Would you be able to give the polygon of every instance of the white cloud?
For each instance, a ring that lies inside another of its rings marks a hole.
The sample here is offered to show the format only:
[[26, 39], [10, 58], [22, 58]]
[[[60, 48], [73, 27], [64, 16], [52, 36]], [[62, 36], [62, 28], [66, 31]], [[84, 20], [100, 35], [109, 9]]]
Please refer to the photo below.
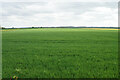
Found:
[[[49, 2], [47, 1], [58, 2], [118, 2], [120, 0], [45, 0], [44, 1]], [[39, 2], [43, 1], [43, 0], [0, 0], [0, 2]]]
[[92, 26], [105, 26], [110, 27], [108, 26], [115, 27], [119, 25], [117, 25], [118, 23], [118, 15], [117, 17], [118, 13], [117, 9], [112, 8], [114, 9], [110, 8], [102, 7], [95, 7], [97, 8], [93, 8], [91, 11], [81, 14], [80, 17], [82, 17], [83, 22], [86, 22], [88, 27], [89, 26], [91, 25]]
[[[32, 26], [107, 26], [105, 27], [113, 26], [117, 26], [118, 22], [117, 15], [117, 3], [100, 3], [96, 2], [92, 3], [93, 2], [87, 3], [77, 2], [54, 2], [49, 1], [45, 2], [41, 2], [37, 3], [35, 2], [31, 3], [27, 2], [15, 3], [4, 3], [2, 8], [3, 10], [3, 22], [2, 26], [13, 27], [13, 26], [15, 27]], [[94, 4], [96, 5], [93, 5]]]

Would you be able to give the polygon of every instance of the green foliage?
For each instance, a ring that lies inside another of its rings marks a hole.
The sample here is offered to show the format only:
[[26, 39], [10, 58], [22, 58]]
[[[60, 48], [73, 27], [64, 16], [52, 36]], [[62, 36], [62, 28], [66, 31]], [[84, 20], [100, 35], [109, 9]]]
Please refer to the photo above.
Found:
[[20, 29], [12, 31], [3, 31], [3, 78], [9, 78], [13, 76], [17, 76], [19, 78], [48, 78], [114, 78], [118, 77], [118, 31], [116, 30], [97, 30], [89, 29], [59, 28], [43, 28], [41, 29]]

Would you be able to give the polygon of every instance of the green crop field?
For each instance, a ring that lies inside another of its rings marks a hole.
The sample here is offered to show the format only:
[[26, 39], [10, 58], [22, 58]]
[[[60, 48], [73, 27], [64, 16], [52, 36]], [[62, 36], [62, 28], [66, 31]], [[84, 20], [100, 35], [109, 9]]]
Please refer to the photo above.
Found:
[[9, 78], [15, 76], [19, 78], [117, 78], [118, 76], [118, 30], [109, 29], [103, 30], [105, 29], [95, 29], [69, 28], [41, 28], [37, 29], [10, 29], [6, 30], [6, 29], [2, 31], [2, 60], [3, 64], [2, 71], [3, 78]]

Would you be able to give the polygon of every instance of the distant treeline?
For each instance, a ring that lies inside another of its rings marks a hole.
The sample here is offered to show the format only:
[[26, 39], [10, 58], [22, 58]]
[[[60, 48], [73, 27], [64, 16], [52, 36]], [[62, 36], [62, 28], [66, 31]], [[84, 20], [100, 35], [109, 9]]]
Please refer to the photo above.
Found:
[[58, 27], [27, 27], [15, 28], [17, 27], [8, 28], [2, 27], [2, 29], [26, 29], [39, 28], [109, 28], [120, 29], [120, 27], [79, 27], [69, 26], [65, 27], [67, 26], [62, 26]]

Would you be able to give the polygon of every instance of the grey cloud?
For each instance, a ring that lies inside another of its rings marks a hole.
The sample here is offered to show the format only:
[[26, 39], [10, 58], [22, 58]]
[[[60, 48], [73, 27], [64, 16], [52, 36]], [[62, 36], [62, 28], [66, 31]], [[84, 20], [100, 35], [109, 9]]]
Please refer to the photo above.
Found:
[[[2, 13], [4, 24], [5, 26], [9, 26], [13, 25], [18, 26], [23, 25], [21, 26], [28, 25], [33, 25], [31, 24], [38, 26], [42, 24], [47, 26], [48, 25], [52, 25], [54, 26], [59, 25], [57, 26], [66, 25], [76, 25], [74, 26], [79, 25], [77, 26], [84, 25], [89, 25], [94, 26], [93, 21], [95, 24], [100, 25], [105, 25], [105, 22], [110, 22], [109, 19], [111, 19], [111, 22], [114, 21], [113, 23], [116, 25], [117, 20], [116, 17], [112, 20], [112, 18], [114, 18], [112, 15], [116, 15], [116, 13], [112, 13], [111, 9], [112, 10], [117, 9], [117, 2], [74, 2], [76, 1], [70, 2], [57, 2], [46, 1], [48, 2], [42, 1], [44, 2], [40, 1], [42, 2], [10, 2], [6, 3], [6, 2], [2, 4], [3, 14]], [[111, 14], [102, 12], [105, 14], [99, 15], [98, 12], [100, 11], [96, 11], [93, 9], [98, 7], [101, 7], [110, 9]], [[110, 23], [106, 25], [113, 25]], [[103, 18], [103, 17], [107, 17], [108, 18]], [[100, 21], [101, 23], [101, 24], [99, 23]], [[90, 21], [91, 21], [93, 22], [89, 22]]]
[[52, 13], [52, 11], [46, 10], [44, 10], [44, 8], [41, 10], [33, 11], [26, 9], [27, 6], [34, 5], [43, 6], [43, 7], [47, 5], [49, 3], [45, 2], [12, 2], [14, 3], [10, 2], [6, 2], [2, 4], [2, 9], [6, 12], [1, 15], [4, 16], [10, 16], [14, 15], [21, 16], [31, 16], [37, 13]]
[[[80, 15], [82, 13], [90, 11], [92, 8], [99, 7], [105, 7], [103, 6], [107, 7], [112, 8], [117, 8], [117, 3], [115, 2], [110, 2], [104, 3], [100, 2], [102, 3], [94, 2], [59, 2], [51, 4], [54, 5], [55, 9], [50, 10], [45, 8], [44, 10], [44, 7], [48, 5], [49, 2], [13, 2], [15, 3], [9, 2], [5, 2], [7, 3], [3, 3], [2, 7], [5, 12], [6, 13], [1, 14], [4, 16], [18, 15], [19, 16], [31, 16], [35, 14], [44, 13], [57, 13], [68, 12], [72, 12], [76, 15]], [[42, 6], [43, 8], [39, 10], [34, 11], [26, 9], [26, 6], [30, 6], [31, 5], [35, 5]], [[47, 6], [50, 7], [52, 6]]]
[[91, 11], [93, 8], [98, 7], [106, 7], [113, 8], [117, 8], [117, 2], [103, 2], [105, 3], [101, 2], [100, 3], [96, 2], [62, 2], [64, 3], [60, 3], [56, 5], [58, 13], [59, 12], [64, 12], [62, 11], [67, 12], [73, 12], [77, 15], [78, 13], [78, 15], [82, 13]]

